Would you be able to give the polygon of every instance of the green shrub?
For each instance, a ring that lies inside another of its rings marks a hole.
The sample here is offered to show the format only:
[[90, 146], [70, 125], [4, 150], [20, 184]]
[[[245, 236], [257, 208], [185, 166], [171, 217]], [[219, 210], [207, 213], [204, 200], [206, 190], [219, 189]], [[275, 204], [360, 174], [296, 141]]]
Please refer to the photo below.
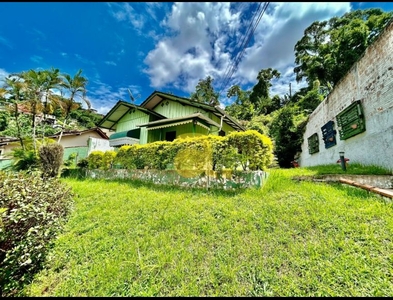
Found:
[[273, 159], [273, 146], [272, 142], [270, 138], [260, 133], [255, 130], [248, 130], [244, 132], [232, 132], [227, 136], [228, 144], [237, 149], [236, 157], [235, 161], [239, 162], [244, 171], [247, 167], [251, 170], [265, 170], [271, 163]]
[[0, 208], [2, 208], [0, 234], [0, 282], [1, 296], [18, 296], [25, 284], [30, 282], [34, 274], [41, 269], [47, 252], [56, 236], [62, 227], [71, 207], [72, 194], [69, 187], [65, 186], [54, 177], [43, 179], [37, 171], [31, 174], [22, 171], [17, 173], [13, 172], [0, 172]]
[[301, 146], [303, 139], [304, 130], [307, 123], [307, 115], [300, 109], [296, 106], [284, 106], [283, 108], [273, 113], [273, 118], [269, 132], [275, 143], [275, 150], [274, 150], [278, 163], [281, 168], [288, 168], [292, 166], [290, 162], [294, 160], [296, 153], [301, 151]]
[[130, 165], [129, 159], [127, 153], [128, 149], [132, 146], [128, 145], [122, 145], [117, 152], [115, 157], [113, 161], [113, 165], [116, 166], [127, 169], [133, 169], [133, 167], [134, 166]]
[[114, 154], [113, 163], [115, 168], [136, 169], [158, 169], [162, 170], [166, 169], [170, 166], [174, 166], [178, 169], [188, 166], [194, 169], [202, 168], [204, 170], [211, 170], [220, 171], [224, 169], [235, 169], [240, 163], [245, 171], [248, 167], [251, 170], [264, 170], [272, 163], [273, 157], [273, 144], [269, 137], [254, 130], [249, 130], [245, 132], [234, 132], [225, 137], [209, 135], [211, 136], [188, 137], [174, 140], [173, 142], [163, 141], [156, 142], [143, 145], [135, 144], [122, 146], [117, 153], [113, 151], [108, 151], [104, 153], [101, 151], [94, 151], [88, 156], [89, 166], [90, 169], [108, 169], [108, 165], [103, 158], [107, 155], [111, 160]]
[[39, 154], [41, 165], [43, 177], [57, 177], [63, 162], [64, 149], [62, 145], [55, 143], [50, 143], [52, 144], [42, 145], [39, 149]]
[[88, 164], [88, 168], [91, 169], [98, 169], [102, 167], [104, 152], [99, 150], [94, 150], [96, 151], [92, 151], [87, 158]]
[[39, 165], [39, 158], [35, 151], [33, 150], [25, 150], [21, 147], [17, 147], [17, 148], [12, 149], [12, 153], [13, 159], [12, 169], [16, 171], [21, 171], [34, 170], [38, 169]]
[[112, 150], [107, 150], [109, 151], [105, 151], [102, 158], [101, 169], [107, 170], [111, 168], [112, 168], [113, 161], [116, 156], [116, 152]]
[[69, 167], [71, 167], [75, 165], [75, 161], [77, 157], [78, 153], [76, 152], [73, 153], [72, 152], [64, 162], [63, 161], [64, 166]]
[[77, 164], [77, 167], [83, 169], [88, 168], [88, 162], [87, 158], [82, 158], [84, 159], [79, 160]]

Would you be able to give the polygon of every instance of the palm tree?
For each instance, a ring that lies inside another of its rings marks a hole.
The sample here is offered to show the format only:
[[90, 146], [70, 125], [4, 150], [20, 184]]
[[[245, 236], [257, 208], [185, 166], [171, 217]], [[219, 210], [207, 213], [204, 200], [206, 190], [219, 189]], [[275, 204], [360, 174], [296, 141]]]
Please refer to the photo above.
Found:
[[[44, 99], [42, 99], [44, 104], [43, 107], [44, 120], [46, 120], [47, 116], [47, 114], [49, 114], [50, 109], [57, 104], [58, 104], [57, 101], [58, 97], [52, 92], [57, 89], [59, 90], [62, 80], [60, 76], [59, 69], [56, 69], [52, 67], [50, 70], [45, 71], [47, 76], [46, 77], [47, 79], [44, 86]], [[43, 130], [43, 138], [45, 134], [45, 125], [46, 123], [44, 121]]]
[[19, 138], [22, 149], [24, 150], [25, 148], [21, 131], [21, 128], [19, 120], [19, 116], [18, 105], [24, 98], [24, 94], [27, 90], [27, 86], [25, 82], [22, 81], [18, 74], [14, 75], [10, 75], [4, 79], [5, 84], [0, 90], [0, 100], [8, 104], [11, 109], [16, 124], [17, 130], [17, 138]]
[[26, 84], [28, 90], [26, 100], [32, 116], [32, 128], [33, 132], [32, 135], [34, 151], [36, 151], [36, 126], [37, 128], [36, 120], [36, 116], [44, 109], [44, 105], [46, 105], [51, 94], [53, 90], [59, 88], [61, 81], [59, 71], [60, 70], [52, 68], [51, 70], [46, 70], [40, 71], [30, 70], [26, 72], [22, 72], [20, 76]]
[[79, 107], [75, 100], [79, 96], [87, 105], [89, 109], [91, 106], [90, 102], [86, 98], [86, 86], [88, 81], [85, 77], [81, 76], [82, 71], [81, 69], [72, 77], [68, 74], [62, 74], [62, 81], [60, 85], [65, 91], [69, 95], [68, 98], [63, 100], [63, 108], [65, 115], [64, 122], [59, 136], [58, 143], [60, 143], [64, 130], [71, 112], [73, 110]]

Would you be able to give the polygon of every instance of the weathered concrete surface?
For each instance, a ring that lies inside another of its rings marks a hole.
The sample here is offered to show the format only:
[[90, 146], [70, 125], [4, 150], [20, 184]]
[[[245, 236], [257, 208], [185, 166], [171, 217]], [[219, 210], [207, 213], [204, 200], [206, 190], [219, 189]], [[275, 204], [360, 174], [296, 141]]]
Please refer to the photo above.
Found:
[[[393, 22], [391, 22], [380, 35], [374, 43], [367, 48], [363, 56], [353, 66], [344, 78], [336, 85], [334, 89], [320, 105], [311, 114], [305, 131], [301, 155], [298, 161], [301, 167], [335, 163], [339, 158], [339, 151], [345, 151], [345, 157], [350, 159], [351, 163], [360, 163], [366, 165], [377, 165], [393, 171], [393, 153], [392, 149], [393, 141]], [[365, 120], [366, 131], [361, 133], [346, 140], [340, 140], [338, 132], [336, 116], [347, 107], [356, 100], [361, 100]], [[335, 123], [337, 145], [325, 150], [321, 127], [331, 120]], [[315, 133], [319, 136], [319, 152], [312, 154], [308, 153], [308, 137]]]
[[86, 176], [91, 178], [102, 179], [136, 179], [154, 183], [155, 184], [170, 184], [189, 188], [193, 187], [204, 188], [231, 189], [254, 187], [261, 187], [267, 179], [268, 173], [261, 171], [257, 171], [237, 172], [233, 174], [224, 174], [220, 175], [213, 171], [209, 171], [209, 176], [206, 176], [202, 170], [201, 175], [193, 177], [184, 177], [175, 170], [135, 169], [137, 170], [115, 169], [111, 169], [109, 170], [88, 170]]
[[326, 175], [304, 176], [297, 176], [292, 179], [299, 180], [321, 181], [326, 182], [338, 182], [343, 179], [356, 182], [363, 185], [368, 185], [374, 187], [385, 189], [393, 189], [393, 175], [352, 175], [339, 174], [335, 175]]
[[369, 191], [380, 195], [389, 198], [393, 198], [393, 193], [391, 190], [385, 189], [380, 188], [365, 184], [361, 184], [361, 183], [343, 178], [339, 178], [341, 179], [339, 181], [342, 183], [347, 184], [364, 189]]

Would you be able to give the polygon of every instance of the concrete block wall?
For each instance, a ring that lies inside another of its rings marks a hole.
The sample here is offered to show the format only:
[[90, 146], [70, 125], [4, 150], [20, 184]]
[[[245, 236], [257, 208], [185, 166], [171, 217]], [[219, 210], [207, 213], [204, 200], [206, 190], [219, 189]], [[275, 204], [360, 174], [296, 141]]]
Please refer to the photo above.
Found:
[[[302, 145], [302, 151], [298, 161], [301, 167], [335, 163], [339, 158], [339, 151], [345, 151], [345, 157], [350, 159], [349, 163], [354, 162], [369, 165], [376, 165], [393, 170], [393, 22], [390, 22], [374, 43], [368, 47], [363, 55], [353, 66], [347, 74], [335, 87], [327, 97], [313, 112], [310, 116], [307, 124]], [[361, 100], [366, 126], [366, 131], [346, 140], [340, 140], [338, 130], [336, 116], [353, 102]], [[321, 128], [330, 120], [334, 121], [335, 126], [337, 144], [331, 148], [325, 149]], [[312, 154], [308, 153], [308, 137], [315, 133], [319, 136], [319, 152]]]

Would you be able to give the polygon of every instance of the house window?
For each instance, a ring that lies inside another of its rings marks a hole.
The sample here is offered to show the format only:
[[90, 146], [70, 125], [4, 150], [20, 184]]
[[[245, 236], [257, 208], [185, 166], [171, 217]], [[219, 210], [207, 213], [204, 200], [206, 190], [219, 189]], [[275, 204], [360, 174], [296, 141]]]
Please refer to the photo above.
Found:
[[5, 149], [0, 149], [0, 157], [3, 156], [4, 150]]
[[340, 140], [345, 140], [362, 132], [366, 130], [364, 117], [360, 100], [353, 103], [336, 116], [338, 127], [339, 125], [339, 132]]
[[322, 138], [325, 144], [325, 149], [327, 149], [335, 145], [336, 145], [336, 131], [334, 128], [334, 122], [332, 121], [330, 121], [321, 127], [322, 133]]
[[219, 132], [219, 136], [225, 136], [226, 135], [225, 131], [221, 130]]
[[319, 152], [319, 141], [317, 133], [315, 133], [309, 137], [308, 140], [308, 144], [309, 154], [313, 154]]
[[165, 140], [168, 141], [174, 141], [172, 140], [176, 139], [176, 131], [168, 131], [170, 132], [166, 132], [165, 136]]

